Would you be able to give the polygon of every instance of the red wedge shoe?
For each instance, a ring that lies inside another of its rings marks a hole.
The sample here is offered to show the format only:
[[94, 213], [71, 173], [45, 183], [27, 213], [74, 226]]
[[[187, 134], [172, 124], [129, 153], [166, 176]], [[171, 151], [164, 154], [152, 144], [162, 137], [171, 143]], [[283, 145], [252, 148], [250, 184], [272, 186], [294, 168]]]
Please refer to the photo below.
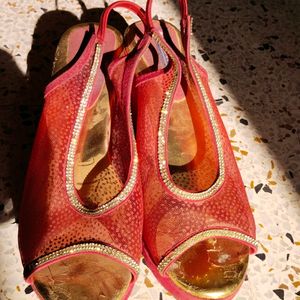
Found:
[[26, 281], [31, 284], [40, 299], [127, 299], [137, 277], [142, 248], [142, 222], [143, 218], [142, 199], [136, 146], [130, 112], [130, 101], [125, 90], [121, 92], [120, 88], [126, 56], [124, 56], [122, 36], [115, 28], [107, 27], [107, 18], [113, 8], [121, 7], [134, 11], [145, 23], [145, 15], [143, 10], [133, 3], [122, 1], [111, 4], [102, 14], [99, 27], [93, 24], [84, 24], [72, 28], [63, 35], [57, 50], [54, 68], [56, 77], [48, 86], [45, 92], [45, 103], [36, 138], [28, 171], [20, 217], [19, 244]]
[[[143, 233], [145, 261], [163, 286], [178, 299], [232, 299], [240, 287], [244, 279], [247, 267], [249, 254], [256, 252], [257, 244], [255, 237], [255, 225], [242, 180], [233, 155], [227, 134], [208, 85], [207, 74], [190, 55], [190, 43], [191, 21], [185, 0], [180, 1], [181, 15], [181, 32], [171, 24], [164, 21], [153, 21], [151, 15], [152, 0], [147, 1], [147, 17], [150, 30], [151, 42], [137, 65], [133, 93], [137, 116], [137, 142], [140, 161], [144, 201], [144, 228]], [[142, 24], [135, 25], [143, 32]]]

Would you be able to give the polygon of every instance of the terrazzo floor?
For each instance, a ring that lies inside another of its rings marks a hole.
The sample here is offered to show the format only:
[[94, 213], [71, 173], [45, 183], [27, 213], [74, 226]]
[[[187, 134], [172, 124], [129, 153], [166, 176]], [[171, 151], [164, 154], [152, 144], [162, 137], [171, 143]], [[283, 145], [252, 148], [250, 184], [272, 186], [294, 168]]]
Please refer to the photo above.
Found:
[[[258, 253], [251, 258], [246, 281], [235, 300], [257, 300], [300, 299], [300, 98], [300, 1], [271, 0], [267, 1], [225, 0], [189, 0], [189, 8], [194, 18], [193, 53], [199, 61], [208, 71], [212, 90], [227, 129], [257, 224], [257, 237], [260, 243]], [[104, 2], [97, 0], [60, 0], [56, 2], [51, 0], [0, 0], [0, 220], [0, 299], [22, 300], [37, 299], [22, 279], [22, 268], [17, 245], [17, 214], [23, 179], [35, 130], [43, 103], [42, 92], [49, 79], [55, 47], [61, 34], [70, 26], [80, 21], [97, 21], [99, 16], [99, 10], [91, 8], [104, 7]], [[130, 299], [147, 300], [174, 299], [157, 282], [145, 265], [141, 263], [141, 274]], [[176, 0], [156, 1], [154, 12], [172, 22], [178, 20]], [[134, 19], [126, 12], [121, 12], [129, 23]], [[138, 4], [145, 5], [145, 1], [137, 0]]]

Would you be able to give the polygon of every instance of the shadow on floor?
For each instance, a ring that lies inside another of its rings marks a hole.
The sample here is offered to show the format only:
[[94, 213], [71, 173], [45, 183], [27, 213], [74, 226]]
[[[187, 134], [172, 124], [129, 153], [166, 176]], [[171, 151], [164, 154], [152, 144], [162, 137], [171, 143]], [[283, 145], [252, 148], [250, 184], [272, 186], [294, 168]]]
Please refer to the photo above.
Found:
[[[78, 1], [82, 9], [82, 14], [80, 19], [68, 11], [58, 10], [45, 12], [39, 19], [34, 30], [31, 50], [30, 51], [27, 58], [27, 71], [26, 75], [22, 74], [12, 57], [5, 50], [0, 50], [0, 72], [1, 76], [0, 87], [0, 143], [2, 152], [0, 174], [0, 211], [1, 223], [13, 217], [18, 218], [18, 214], [26, 171], [35, 134], [40, 117], [43, 105], [43, 93], [46, 86], [51, 80], [52, 67], [55, 53], [59, 40], [63, 33], [72, 26], [84, 22], [98, 22], [103, 9], [87, 9], [83, 1], [79, 0]], [[109, 24], [115, 26], [122, 32], [128, 27], [126, 21], [117, 13], [113, 13], [109, 20]]]
[[[1, 166], [0, 175], [3, 185], [0, 192], [0, 199], [3, 203], [4, 215], [1, 219], [1, 222], [15, 215], [17, 221], [18, 212], [22, 195], [23, 185], [24, 179], [37, 126], [43, 104], [43, 91], [50, 79], [51, 75], [52, 63], [56, 47], [60, 37], [65, 30], [78, 22], [77, 17], [66, 11], [58, 10], [47, 12], [41, 16], [36, 25], [33, 35], [32, 46], [27, 58], [28, 67], [26, 75], [23, 75], [16, 65], [12, 57], [7, 53], [3, 51], [0, 52], [1, 69], [4, 75], [1, 81], [0, 108], [1, 130], [1, 137], [4, 138], [5, 150], [5, 156]], [[8, 211], [6, 204], [12, 199], [13, 209]]]
[[30, 134], [28, 129], [33, 121], [29, 120], [33, 112], [28, 110], [23, 100], [28, 98], [28, 87], [26, 79], [10, 55], [4, 51], [0, 49], [0, 72], [1, 76], [0, 85], [0, 142], [1, 146], [0, 169], [0, 205], [1, 221], [5, 221], [13, 216], [13, 207], [11, 199], [20, 199], [20, 188], [22, 184], [22, 179], [24, 175], [23, 153], [28, 152], [26, 149], [26, 136]]
[[[247, 126], [247, 123], [254, 125], [258, 132], [261, 143], [266, 143], [286, 172], [285, 176], [291, 180], [296, 190], [300, 193], [300, 93], [300, 5], [300, 1], [262, 1], [258, 0], [246, 1], [229, 1], [209, 0], [205, 1], [189, 0], [189, 9], [194, 19], [194, 35], [202, 48], [197, 50], [202, 54], [202, 58], [211, 62], [220, 74], [220, 83], [228, 86], [232, 93], [238, 101], [240, 106], [249, 119], [245, 121], [241, 120], [240, 126]], [[173, 0], [176, 6], [178, 1]]]

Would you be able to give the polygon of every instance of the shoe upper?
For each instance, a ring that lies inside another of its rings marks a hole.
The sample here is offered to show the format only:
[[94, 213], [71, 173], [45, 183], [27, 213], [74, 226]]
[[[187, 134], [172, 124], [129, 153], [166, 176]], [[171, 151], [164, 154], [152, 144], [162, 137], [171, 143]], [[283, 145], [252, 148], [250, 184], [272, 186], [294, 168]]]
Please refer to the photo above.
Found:
[[[169, 54], [174, 56], [170, 60], [173, 66], [148, 78], [136, 82], [134, 94], [137, 104], [137, 141], [140, 160], [141, 172], [144, 200], [144, 228], [143, 237], [146, 248], [155, 264], [159, 264], [165, 256], [170, 253], [185, 241], [202, 232], [219, 229], [240, 233], [255, 239], [255, 225], [242, 180], [233, 155], [227, 134], [209, 88], [206, 72], [193, 61], [193, 79], [199, 87], [199, 92], [206, 97], [207, 101], [200, 101], [206, 112], [204, 118], [209, 119], [211, 133], [215, 140], [215, 146], [213, 150], [219, 154], [218, 158], [219, 168], [218, 177], [209, 189], [199, 193], [188, 193], [177, 188], [165, 167], [167, 163], [167, 151], [166, 147], [167, 131], [161, 132], [161, 121], [163, 117], [168, 125], [170, 110], [165, 104], [173, 85], [175, 94], [178, 83], [178, 73], [182, 76], [183, 67], [169, 48]], [[160, 43], [167, 49], [165, 42], [161, 39]], [[253, 250], [255, 245], [246, 242]], [[246, 241], [238, 238], [242, 242]], [[199, 83], [196, 79], [197, 74]]]
[[[126, 182], [122, 199], [113, 205], [109, 205], [99, 212], [80, 211], [73, 204], [70, 195], [70, 191], [76, 196], [74, 185], [72, 185], [73, 173], [68, 172], [68, 162], [70, 158], [70, 149], [73, 143], [74, 131], [79, 129], [75, 125], [80, 113], [84, 114], [86, 106], [93, 102], [98, 92], [99, 85], [91, 83], [91, 75], [98, 81], [100, 69], [99, 65], [92, 71], [96, 60], [101, 60], [101, 54], [97, 58], [96, 39], [92, 38], [85, 51], [75, 65], [53, 81], [48, 87], [45, 94], [45, 102], [36, 137], [28, 170], [20, 216], [19, 244], [22, 260], [25, 266], [38, 258], [72, 245], [90, 242], [103, 244], [119, 250], [138, 262], [141, 256], [142, 208], [140, 181], [137, 168], [131, 168], [128, 175], [129, 179], [134, 171], [136, 176], [130, 182], [130, 188]], [[116, 113], [112, 118], [116, 125], [126, 127], [126, 123], [122, 122]], [[122, 157], [123, 153], [112, 143], [112, 152], [117, 157]], [[82, 103], [88, 90], [89, 93], [85, 108]]]

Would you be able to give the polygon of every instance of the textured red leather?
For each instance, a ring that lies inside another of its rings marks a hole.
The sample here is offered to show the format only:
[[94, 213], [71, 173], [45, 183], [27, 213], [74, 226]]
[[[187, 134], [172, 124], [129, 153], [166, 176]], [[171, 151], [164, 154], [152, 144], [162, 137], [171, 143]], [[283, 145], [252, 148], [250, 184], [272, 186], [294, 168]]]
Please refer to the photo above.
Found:
[[[153, 262], [157, 265], [163, 257], [189, 238], [200, 232], [213, 229], [226, 229], [240, 232], [255, 238], [255, 225], [242, 180], [238, 169], [235, 160], [227, 134], [209, 88], [206, 73], [198, 64], [198, 71], [209, 97], [221, 135], [221, 141], [223, 149], [225, 166], [225, 181], [215, 194], [202, 200], [188, 200], [177, 196], [168, 190], [162, 180], [159, 169], [157, 139], [158, 141], [159, 118], [164, 96], [173, 78], [174, 65], [166, 72], [137, 83], [134, 90], [134, 96], [136, 100], [138, 113], [137, 122], [137, 141], [140, 160], [142, 182], [144, 198], [144, 226], [143, 237], [146, 248]], [[179, 66], [179, 76], [181, 75], [180, 62], [178, 58], [174, 60]], [[210, 121], [207, 119], [207, 126], [211, 126]], [[203, 100], [200, 95], [199, 101], [203, 104]], [[153, 29], [159, 36], [159, 30]], [[191, 66], [191, 61], [186, 64]], [[197, 81], [193, 75], [194, 82]]]
[[[101, 214], [92, 216], [81, 213], [74, 209], [67, 194], [66, 187], [66, 176], [65, 172], [68, 150], [79, 105], [90, 74], [96, 43], [100, 42], [95, 35], [90, 41], [84, 52], [77, 62], [68, 70], [48, 85], [45, 94], [45, 102], [37, 133], [27, 174], [20, 216], [19, 239], [19, 245], [23, 264], [26, 265], [40, 257], [71, 245], [87, 242], [93, 242], [108, 245], [125, 253], [138, 262], [141, 256], [142, 246], [142, 222], [143, 212], [140, 179], [138, 175], [132, 193], [117, 206]], [[127, 112], [127, 120], [119, 119], [117, 111], [113, 121], [117, 123], [116, 127], [125, 128], [129, 133], [124, 143], [132, 144], [133, 138], [128, 128], [130, 99], [125, 99], [120, 92], [115, 95], [119, 101], [124, 101], [123, 105]], [[112, 68], [111, 78], [122, 78], [123, 68]], [[98, 94], [99, 84], [94, 84], [89, 104], [93, 102]], [[114, 138], [112, 138], [112, 146], [114, 154], [122, 160], [122, 153], [114, 151]], [[119, 6], [130, 8], [135, 7], [130, 3], [123, 1]], [[120, 91], [119, 82], [114, 81], [115, 91]], [[100, 78], [100, 67], [95, 78]], [[123, 160], [129, 160], [133, 158], [127, 157]], [[131, 174], [125, 174], [127, 178]]]

